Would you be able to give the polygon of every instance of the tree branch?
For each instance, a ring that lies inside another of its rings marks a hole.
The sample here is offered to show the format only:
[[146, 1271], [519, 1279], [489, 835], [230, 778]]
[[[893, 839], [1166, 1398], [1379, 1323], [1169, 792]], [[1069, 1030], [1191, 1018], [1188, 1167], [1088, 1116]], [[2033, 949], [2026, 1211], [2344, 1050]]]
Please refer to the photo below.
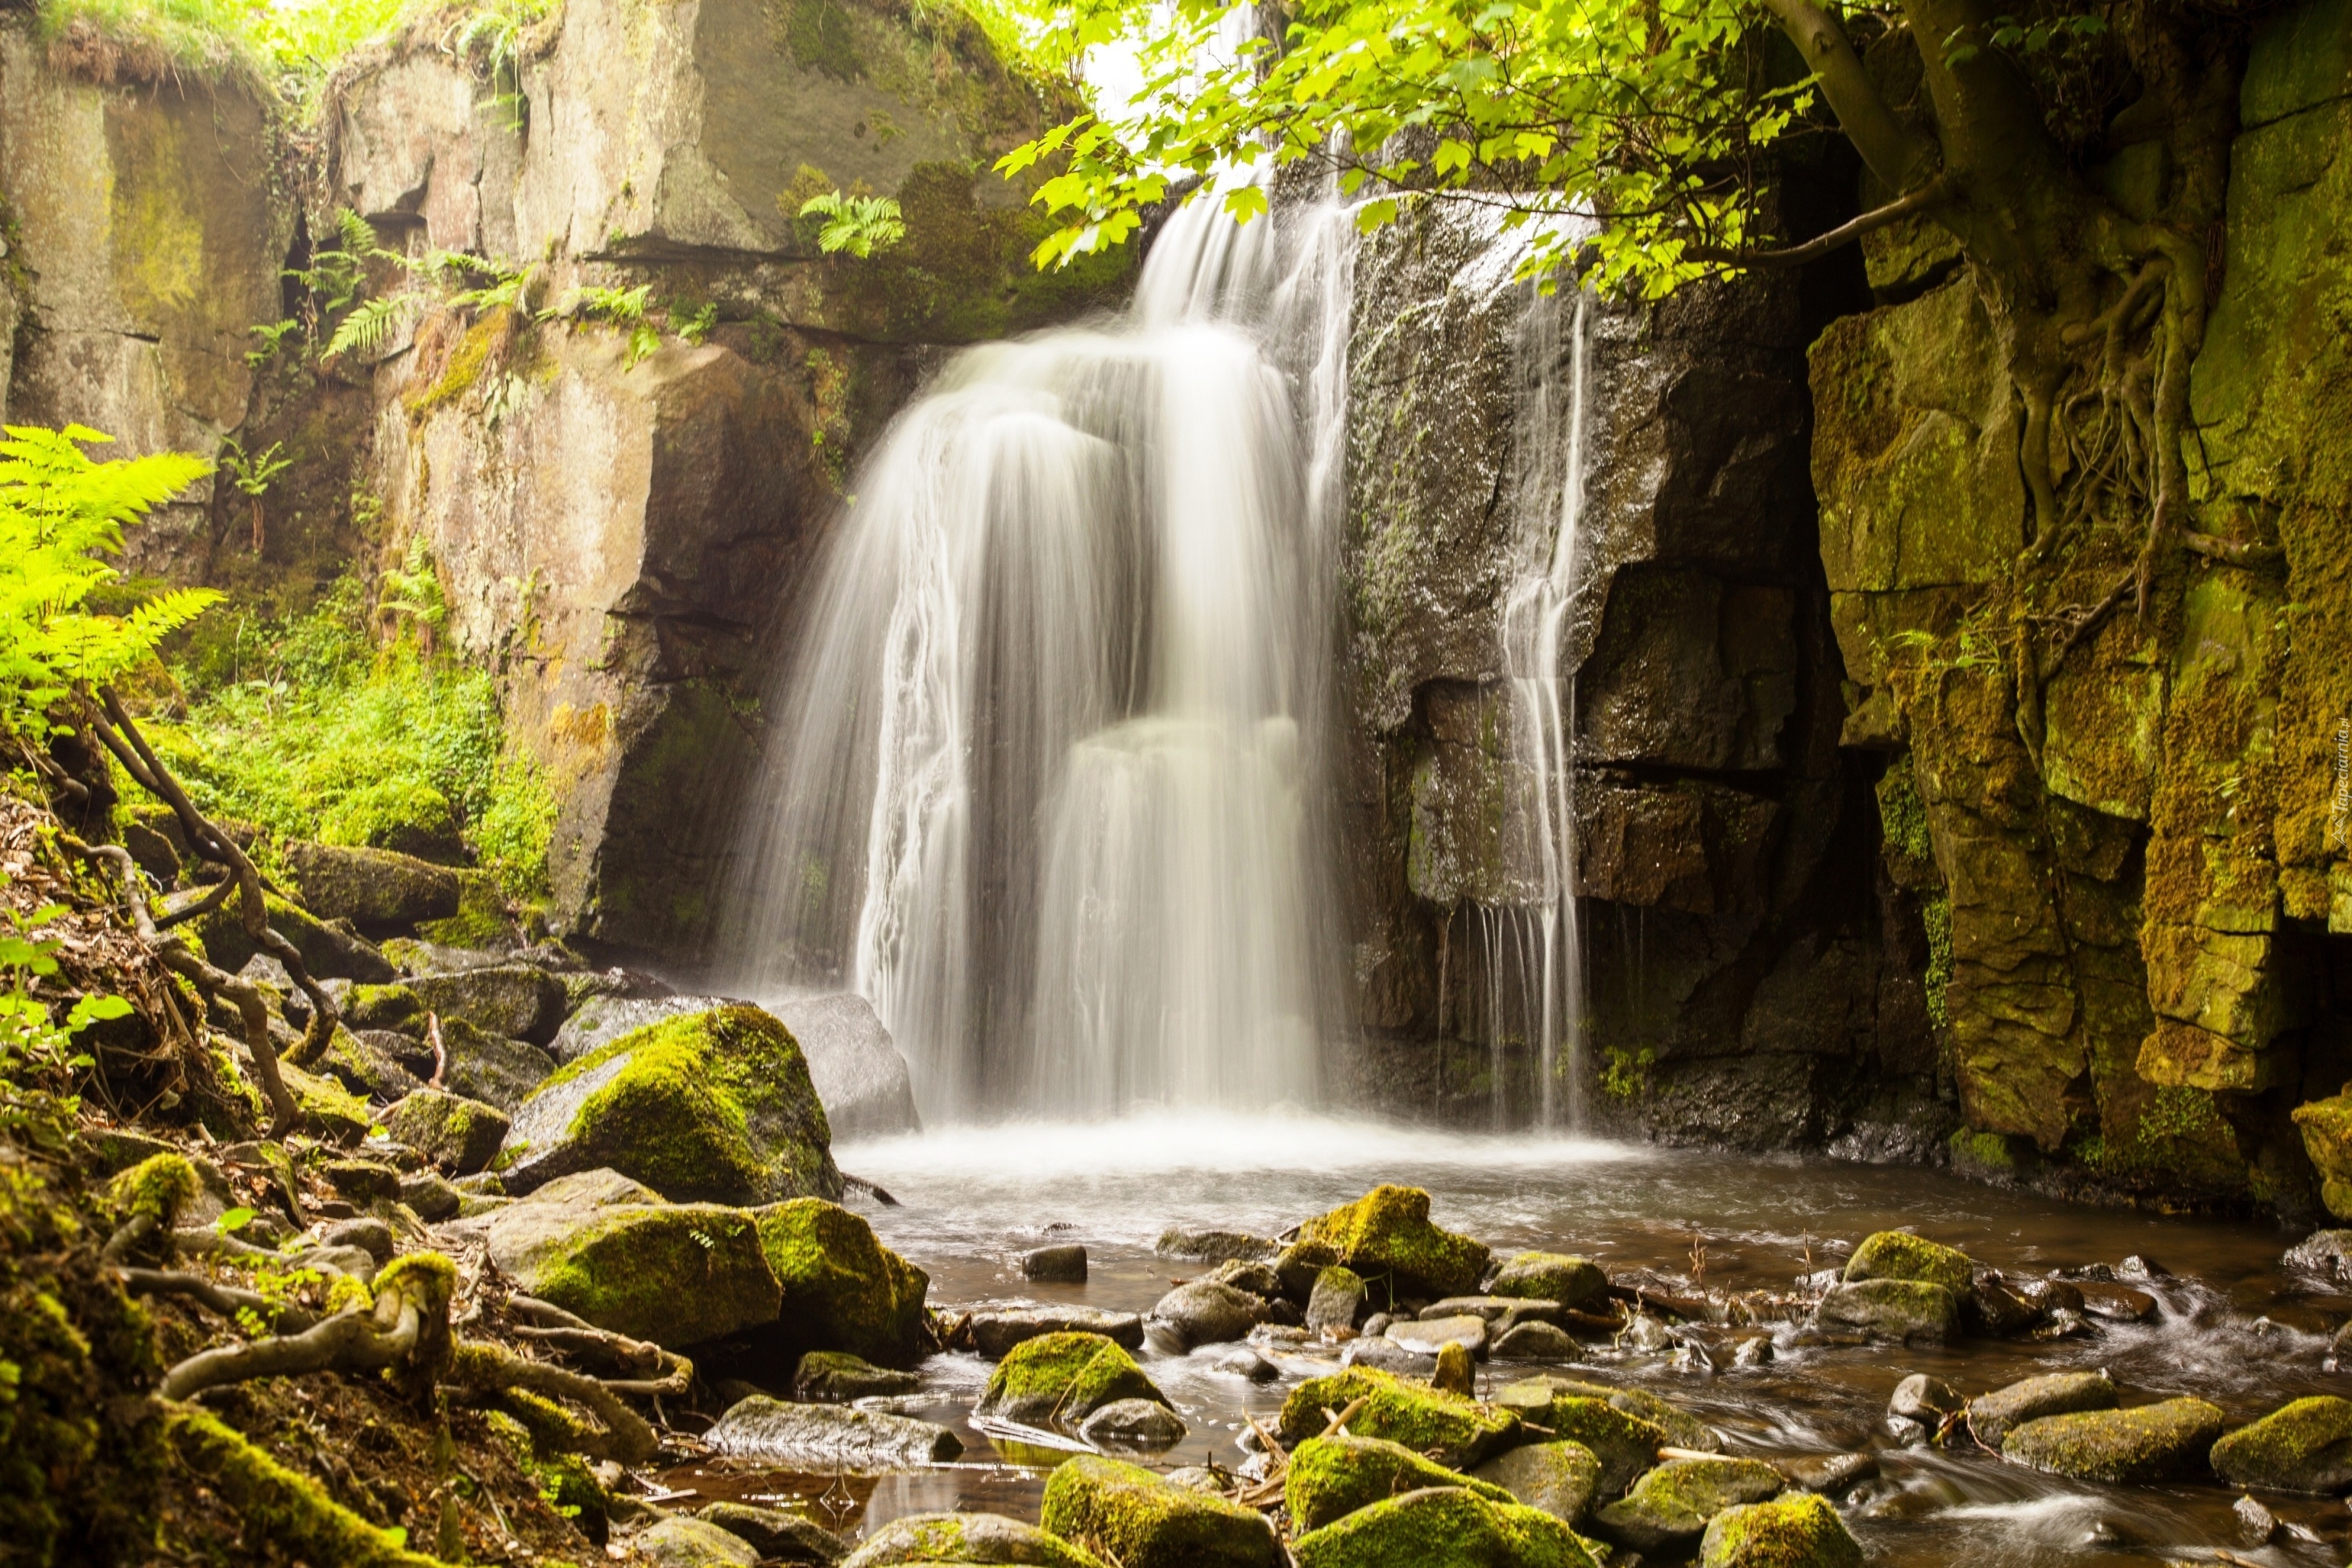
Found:
[[1901, 192], [1916, 187], [1935, 150], [1926, 140], [1914, 134], [1892, 111], [1836, 20], [1809, 0], [1760, 0], [1813, 71], [1822, 93], [1843, 130], [1878, 180], [1886, 189]]
[[1892, 201], [1799, 246], [1772, 251], [1741, 252], [1696, 246], [1686, 248], [1684, 254], [1696, 259], [1748, 267], [1779, 268], [1804, 265], [1909, 215], [1943, 202], [1948, 193], [1940, 176]]
[[355, 1373], [376, 1372], [398, 1364], [417, 1345], [422, 1327], [419, 1306], [398, 1296], [386, 1296], [373, 1314], [355, 1308], [321, 1322], [303, 1333], [208, 1349], [183, 1361], [168, 1372], [157, 1392], [165, 1399], [184, 1400], [215, 1386], [267, 1376], [293, 1375], [330, 1370]]

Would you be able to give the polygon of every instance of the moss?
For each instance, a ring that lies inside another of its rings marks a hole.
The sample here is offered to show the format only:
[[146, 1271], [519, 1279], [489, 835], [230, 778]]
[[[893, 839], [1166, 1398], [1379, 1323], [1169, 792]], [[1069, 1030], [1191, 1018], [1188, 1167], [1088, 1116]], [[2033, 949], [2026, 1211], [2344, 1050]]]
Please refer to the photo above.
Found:
[[2126, 1410], [2102, 1410], [2056, 1415], [2028, 1422], [2008, 1431], [2000, 1448], [2004, 1458], [2042, 1470], [2077, 1479], [2116, 1483], [2160, 1480], [2193, 1472], [2222, 1431], [2225, 1419], [2221, 1410], [2203, 1400], [2183, 1397]]
[[1387, 1439], [1456, 1469], [1467, 1469], [1511, 1437], [1519, 1425], [1517, 1416], [1461, 1396], [1441, 1393], [1371, 1368], [1349, 1367], [1332, 1375], [1303, 1381], [1285, 1400], [1278, 1430], [1286, 1442], [1295, 1443], [1320, 1435], [1327, 1422], [1323, 1410], [1340, 1411], [1360, 1396], [1367, 1402], [1348, 1426], [1354, 1435]]
[[494, 1106], [456, 1094], [427, 1089], [413, 1092], [383, 1112], [383, 1124], [390, 1134], [455, 1176], [471, 1175], [483, 1169], [497, 1156], [509, 1126], [509, 1119]]
[[869, 1225], [856, 1213], [819, 1198], [802, 1198], [760, 1210], [756, 1220], [761, 1251], [783, 1292], [782, 1320], [787, 1332], [809, 1347], [844, 1351], [878, 1364], [908, 1365], [925, 1346], [927, 1274], [877, 1242]]
[[1539, 1511], [1511, 1503], [1492, 1501], [1469, 1490], [1450, 1487], [1423, 1489], [1374, 1503], [1296, 1540], [1291, 1550], [1299, 1568], [1486, 1568], [1503, 1563], [1517, 1568], [1597, 1568], [1601, 1554], [1565, 1523]]
[[1296, 1534], [1312, 1531], [1371, 1503], [1400, 1492], [1432, 1486], [1462, 1487], [1494, 1502], [1516, 1501], [1506, 1489], [1464, 1476], [1392, 1441], [1351, 1436], [1309, 1438], [1292, 1450], [1283, 1492]]
[[1043, 1334], [1014, 1346], [994, 1368], [976, 1413], [1034, 1425], [1057, 1420], [1072, 1426], [1099, 1407], [1121, 1399], [1144, 1399], [1166, 1405], [1168, 1400], [1125, 1350], [1105, 1336], [1079, 1331]]
[[404, 402], [412, 419], [421, 422], [462, 400], [512, 345], [518, 319], [512, 308], [501, 307], [488, 313], [468, 327], [452, 348], [439, 375], [430, 386], [409, 395]]
[[340, 1009], [343, 1023], [353, 1029], [382, 1030], [421, 1033], [425, 1009], [415, 991], [401, 984], [358, 984], [352, 988]]
[[1714, 1516], [1731, 1506], [1766, 1500], [1783, 1490], [1784, 1480], [1778, 1469], [1759, 1460], [1714, 1458], [1700, 1459], [1674, 1459], [1645, 1472], [1626, 1497], [1601, 1510], [1595, 1520], [1601, 1531], [1645, 1552], [1660, 1551], [1680, 1538], [1698, 1536]]
[[283, 1465], [206, 1412], [184, 1406], [166, 1419], [169, 1441], [182, 1461], [240, 1513], [251, 1538], [270, 1542], [291, 1557], [358, 1568], [439, 1568], [434, 1559], [406, 1550], [400, 1536], [374, 1527], [329, 1497], [317, 1483]]
[[1512, 1257], [1487, 1285], [1488, 1293], [1513, 1298], [1555, 1301], [1566, 1308], [1577, 1308], [1605, 1291], [1608, 1281], [1601, 1268], [1585, 1259], [1568, 1255], [1527, 1250]]
[[1106, 1568], [1099, 1559], [1081, 1548], [998, 1515], [933, 1514], [900, 1517], [867, 1534], [864, 1544], [876, 1563], [1020, 1563], [1040, 1568]]
[[1948, 1145], [1954, 1169], [1981, 1179], [2015, 1175], [2017, 1164], [2006, 1137], [1999, 1134], [1978, 1131], [1963, 1127], [1953, 1134]]
[[1442, 1296], [1466, 1293], [1475, 1289], [1492, 1258], [1486, 1245], [1443, 1229], [1429, 1221], [1430, 1195], [1423, 1189], [1384, 1184], [1356, 1201], [1305, 1223], [1299, 1239], [1329, 1245], [1339, 1261], [1367, 1276], [1394, 1275], [1399, 1291], [1422, 1288]]
[[439, 945], [480, 950], [499, 948], [514, 945], [520, 934], [503, 885], [498, 876], [482, 871], [459, 873], [460, 906], [457, 914], [444, 919], [422, 923], [417, 929], [424, 939]]
[[1709, 1523], [1701, 1546], [1700, 1568], [1862, 1568], [1864, 1554], [1832, 1505], [1817, 1493], [1790, 1493], [1773, 1500], [1724, 1510]]
[[1040, 1519], [1045, 1530], [1124, 1568], [1275, 1568], [1280, 1551], [1271, 1528], [1257, 1511], [1214, 1495], [1181, 1487], [1139, 1466], [1095, 1456], [1082, 1456], [1057, 1468], [1047, 1483]]
[[756, 1226], [750, 1216], [710, 1205], [615, 1206], [584, 1213], [556, 1246], [520, 1273], [530, 1291], [604, 1328], [676, 1346], [774, 1321], [782, 1296], [761, 1253]]
[[1917, 1281], [1939, 1285], [1956, 1294], [1969, 1290], [1974, 1266], [1963, 1252], [1907, 1232], [1889, 1230], [1870, 1235], [1857, 1247], [1842, 1276], [1848, 1283], [1877, 1279]]
[[2342, 1490], [2345, 1451], [2352, 1445], [2352, 1402], [2334, 1396], [2299, 1398], [2215, 1442], [2209, 1456], [2213, 1469], [2231, 1485], [2325, 1494]]
[[578, 1451], [593, 1438], [585, 1427], [553, 1402], [525, 1391], [509, 1390], [499, 1396], [502, 1408], [488, 1413], [488, 1423], [545, 1502], [580, 1527], [593, 1542], [601, 1543], [606, 1532], [611, 1496]]
[[1932, 1022], [1940, 1030], [1951, 1027], [1948, 994], [1954, 972], [1954, 955], [1951, 904], [1948, 897], [1939, 894], [1922, 903], [1921, 916], [1928, 950], [1928, 960], [1923, 979], [1927, 1009]]
[[182, 1210], [197, 1197], [202, 1187], [194, 1168], [184, 1156], [172, 1152], [154, 1155], [115, 1178], [110, 1190], [111, 1198], [129, 1218], [151, 1219], [161, 1228], [169, 1229], [175, 1226]]
[[374, 1123], [368, 1103], [351, 1092], [332, 1079], [314, 1076], [281, 1061], [278, 1071], [300, 1113], [305, 1127], [317, 1135], [339, 1144], [356, 1144], [369, 1134]]
[[777, 9], [777, 25], [781, 41], [793, 63], [845, 83], [858, 80], [866, 72], [857, 47], [857, 39], [843, 0], [785, 0]]

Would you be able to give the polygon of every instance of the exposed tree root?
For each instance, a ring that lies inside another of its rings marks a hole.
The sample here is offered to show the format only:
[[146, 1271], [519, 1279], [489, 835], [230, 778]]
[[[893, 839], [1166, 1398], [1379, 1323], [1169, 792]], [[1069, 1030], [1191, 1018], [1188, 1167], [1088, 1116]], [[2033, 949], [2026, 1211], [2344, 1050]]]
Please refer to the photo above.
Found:
[[234, 1507], [255, 1531], [283, 1549], [290, 1558], [345, 1568], [441, 1568], [436, 1559], [407, 1550], [392, 1532], [378, 1529], [330, 1498], [315, 1482], [285, 1466], [206, 1412], [184, 1408], [172, 1412], [166, 1426], [167, 1439], [179, 1458]]
[[583, 1430], [577, 1435], [577, 1450], [593, 1458], [610, 1458], [625, 1464], [643, 1463], [655, 1456], [660, 1445], [652, 1427], [601, 1381], [542, 1363], [530, 1361], [499, 1346], [477, 1341], [458, 1344], [450, 1370], [451, 1384], [485, 1399], [515, 1389], [581, 1405], [603, 1425], [601, 1434]]
[[158, 1390], [164, 1399], [185, 1400], [213, 1387], [259, 1377], [330, 1371], [366, 1375], [393, 1367], [415, 1353], [423, 1327], [416, 1304], [390, 1294], [380, 1300], [373, 1312], [349, 1309], [299, 1333], [215, 1347], [187, 1358], [171, 1369]]
[[249, 1312], [279, 1332], [301, 1332], [318, 1323], [316, 1316], [299, 1305], [274, 1302], [259, 1293], [222, 1284], [190, 1272], [125, 1267], [118, 1274], [127, 1293], [136, 1296], [178, 1295], [193, 1301], [232, 1321]]

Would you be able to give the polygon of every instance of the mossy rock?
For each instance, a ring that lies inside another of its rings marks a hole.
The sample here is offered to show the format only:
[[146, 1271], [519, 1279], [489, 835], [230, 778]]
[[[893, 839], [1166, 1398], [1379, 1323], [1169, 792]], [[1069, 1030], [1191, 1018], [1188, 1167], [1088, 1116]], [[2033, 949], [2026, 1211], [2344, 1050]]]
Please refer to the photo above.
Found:
[[1561, 1397], [1600, 1399], [1616, 1409], [1660, 1428], [1666, 1445], [1712, 1453], [1721, 1448], [1721, 1437], [1702, 1420], [1645, 1389], [1615, 1386], [1555, 1375], [1539, 1375], [1506, 1385], [1492, 1396], [1496, 1406], [1515, 1411], [1535, 1425], [1548, 1425], [1552, 1401]]
[[509, 1188], [523, 1192], [556, 1176], [600, 1167], [612, 1167], [677, 1199], [759, 1204], [808, 1197], [838, 1199], [844, 1188], [830, 1153], [826, 1122], [796, 1042], [780, 1022], [758, 1008], [737, 1006], [672, 1018], [628, 1033], [560, 1070], [517, 1110], [507, 1146], [514, 1156], [506, 1172]]
[[1515, 1501], [1545, 1511], [1572, 1525], [1585, 1518], [1599, 1492], [1601, 1466], [1586, 1446], [1573, 1441], [1547, 1441], [1513, 1448], [1478, 1466], [1472, 1475], [1508, 1491]]
[[814, 1351], [803, 1354], [793, 1375], [791, 1392], [794, 1400], [814, 1403], [849, 1403], [860, 1398], [913, 1394], [920, 1387], [920, 1379], [912, 1373], [878, 1367], [847, 1352]]
[[1959, 1298], [1942, 1285], [1926, 1281], [1874, 1279], [1833, 1286], [1816, 1307], [1815, 1322], [1818, 1328], [1832, 1333], [1857, 1333], [1874, 1340], [1908, 1345], [1939, 1345], [1959, 1337]]
[[2217, 1440], [2209, 1453], [2212, 1469], [2231, 1486], [2333, 1496], [2352, 1488], [2352, 1401], [2330, 1396], [2296, 1399], [2256, 1421]]
[[404, 984], [352, 984], [337, 1007], [344, 1024], [354, 1030], [392, 1030], [422, 1038], [425, 1031], [425, 1007], [416, 993]]
[[446, 1026], [452, 1018], [460, 1019], [485, 1033], [528, 1040], [541, 1047], [552, 1040], [562, 1021], [567, 998], [562, 980], [545, 970], [527, 964], [487, 966], [454, 972], [415, 977], [406, 983], [425, 1008], [438, 1015]]
[[1779, 1469], [1759, 1460], [1712, 1458], [1670, 1460], [1645, 1472], [1625, 1497], [1601, 1509], [1593, 1519], [1598, 1534], [1641, 1552], [1654, 1554], [1697, 1539], [1714, 1516], [1730, 1506], [1765, 1501], [1783, 1490], [1785, 1482]]
[[1096, 1409], [1121, 1399], [1139, 1398], [1167, 1404], [1167, 1399], [1126, 1351], [1103, 1335], [1076, 1332], [1049, 1333], [1024, 1341], [1009, 1351], [993, 1371], [974, 1415], [1038, 1426], [1055, 1419], [1074, 1427]]
[[558, 1070], [552, 1055], [526, 1040], [494, 1034], [476, 1028], [462, 1018], [443, 1019], [441, 1032], [446, 1058], [445, 1082], [455, 1092], [495, 1106], [510, 1116]]
[[1035, 1568], [1106, 1568], [1096, 1556], [1034, 1526], [996, 1514], [956, 1512], [904, 1516], [877, 1527], [842, 1564], [840, 1568], [893, 1568], [905, 1563], [1022, 1564]]
[[297, 1106], [304, 1127], [320, 1138], [341, 1145], [353, 1145], [365, 1138], [375, 1123], [368, 1103], [351, 1092], [333, 1078], [314, 1075], [280, 1060], [278, 1071]]
[[1327, 1422], [1323, 1410], [1340, 1411], [1361, 1396], [1367, 1403], [1347, 1424], [1354, 1435], [1387, 1439], [1456, 1469], [1469, 1468], [1509, 1440], [1518, 1428], [1517, 1416], [1368, 1367], [1349, 1367], [1334, 1375], [1303, 1381], [1285, 1400], [1278, 1430], [1286, 1442], [1295, 1444], [1321, 1434]]
[[292, 873], [303, 905], [322, 919], [346, 918], [362, 930], [390, 932], [455, 915], [459, 910], [459, 883], [455, 872], [394, 851], [319, 844], [297, 841], [282, 845], [281, 853]]
[[1390, 1276], [1397, 1292], [1444, 1296], [1465, 1294], [1476, 1289], [1492, 1259], [1486, 1245], [1439, 1228], [1429, 1220], [1430, 1194], [1419, 1188], [1382, 1185], [1355, 1202], [1309, 1220], [1300, 1228], [1299, 1243], [1328, 1246], [1335, 1260], [1367, 1277]]
[[848, 1547], [837, 1535], [798, 1514], [728, 1500], [704, 1505], [694, 1516], [742, 1538], [759, 1551], [763, 1561], [778, 1561], [790, 1564], [831, 1564], [848, 1555]]
[[1489, 1295], [1554, 1301], [1565, 1309], [1575, 1309], [1601, 1295], [1607, 1288], [1607, 1277], [1598, 1266], [1582, 1258], [1561, 1254], [1529, 1251], [1519, 1253], [1507, 1261], [1486, 1288]]
[[491, 1259], [526, 1291], [573, 1312], [597, 1326], [677, 1349], [775, 1322], [783, 1296], [762, 1255], [754, 1217], [739, 1210], [708, 1204], [579, 1206], [527, 1201], [511, 1204], [490, 1216], [486, 1230]]
[[2223, 1430], [2226, 1418], [2218, 1407], [2191, 1396], [2125, 1410], [2099, 1410], [2046, 1416], [2012, 1428], [2002, 1442], [2002, 1458], [2033, 1469], [2074, 1479], [2114, 1483], [2164, 1480], [2196, 1474]]
[[1453, 1471], [1399, 1444], [1377, 1438], [1343, 1435], [1308, 1439], [1293, 1448], [1285, 1483], [1285, 1500], [1297, 1534], [1313, 1531], [1382, 1499], [1425, 1487], [1461, 1487], [1492, 1501], [1513, 1502], [1517, 1500], [1507, 1489]]
[[919, 1356], [928, 1344], [925, 1302], [929, 1275], [878, 1243], [865, 1218], [837, 1205], [814, 1197], [792, 1200], [756, 1211], [760, 1246], [784, 1295], [779, 1321], [785, 1334], [813, 1349], [844, 1351], [883, 1365], [904, 1365]]
[[747, 1542], [715, 1524], [693, 1517], [673, 1516], [660, 1520], [633, 1541], [635, 1553], [656, 1568], [758, 1568], [761, 1553]]
[[1601, 1465], [1595, 1496], [1615, 1498], [1654, 1464], [1657, 1448], [1673, 1444], [1667, 1429], [1643, 1414], [1653, 1401], [1672, 1415], [1695, 1422], [1711, 1448], [1719, 1444], [1711, 1430], [1650, 1395], [1558, 1377], [1534, 1377], [1504, 1386], [1495, 1394], [1495, 1406], [1553, 1434], [1555, 1438], [1580, 1443]]
[[1793, 1492], [1768, 1501], [1725, 1509], [1709, 1522], [1700, 1546], [1699, 1568], [1863, 1568], [1864, 1552], [1833, 1506], [1817, 1493]]
[[374, 1101], [395, 1102], [423, 1086], [406, 1061], [415, 1046], [406, 1036], [373, 1030], [357, 1031], [338, 1026], [324, 1051], [310, 1064], [318, 1073], [335, 1079], [356, 1095]]
[[[1983, 1447], [1998, 1453], [2009, 1431], [2030, 1421], [2054, 1415], [2115, 1408], [2118, 1402], [2116, 1388], [2105, 1370], [2096, 1372], [2052, 1374], [2025, 1379], [1967, 1402], [1966, 1412], [1970, 1435]], [[1931, 1427], [1936, 1427], [1937, 1412], [1904, 1412]]]
[[1272, 1526], [1257, 1511], [1213, 1495], [1171, 1483], [1157, 1473], [1136, 1465], [1096, 1456], [1081, 1456], [1056, 1468], [1046, 1485], [1041, 1518], [1045, 1531], [1125, 1568], [1278, 1568], [1282, 1552]]
[[1842, 1276], [1846, 1282], [1877, 1280], [1918, 1281], [1941, 1286], [1958, 1296], [1968, 1292], [1974, 1269], [1970, 1259], [1958, 1250], [1906, 1232], [1889, 1230], [1870, 1235], [1857, 1247]]
[[[316, 979], [344, 978], [369, 984], [389, 983], [398, 977], [396, 969], [380, 951], [352, 933], [332, 927], [284, 898], [270, 894], [264, 898], [267, 924], [296, 947], [310, 975]], [[234, 897], [193, 923], [209, 962], [231, 974], [242, 971], [260, 947], [244, 930]]]
[[473, 1175], [487, 1168], [509, 1132], [509, 1117], [495, 1106], [443, 1091], [425, 1088], [415, 1092], [385, 1110], [383, 1124], [393, 1138], [416, 1150], [436, 1166], [453, 1176]]
[[1293, 1541], [1292, 1553], [1299, 1568], [1598, 1568], [1600, 1555], [1567, 1524], [1549, 1514], [1515, 1503], [1494, 1501], [1460, 1487], [1426, 1488], [1379, 1501]]

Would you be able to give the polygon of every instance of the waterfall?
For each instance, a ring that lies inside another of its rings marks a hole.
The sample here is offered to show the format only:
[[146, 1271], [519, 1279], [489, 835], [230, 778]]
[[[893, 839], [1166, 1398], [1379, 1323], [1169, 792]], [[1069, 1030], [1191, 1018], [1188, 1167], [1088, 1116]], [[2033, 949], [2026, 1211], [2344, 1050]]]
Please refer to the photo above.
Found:
[[1352, 234], [1335, 205], [1235, 226], [1209, 193], [1171, 216], [1122, 319], [967, 350], [900, 416], [860, 473], [827, 550], [777, 698], [728, 925], [733, 984], [757, 996], [847, 986], [872, 1001], [908, 1060], [921, 1112], [932, 1120], [1112, 1114], [1139, 1105], [1257, 1107], [1314, 1101], [1338, 949], [1326, 881], [1335, 547]]

